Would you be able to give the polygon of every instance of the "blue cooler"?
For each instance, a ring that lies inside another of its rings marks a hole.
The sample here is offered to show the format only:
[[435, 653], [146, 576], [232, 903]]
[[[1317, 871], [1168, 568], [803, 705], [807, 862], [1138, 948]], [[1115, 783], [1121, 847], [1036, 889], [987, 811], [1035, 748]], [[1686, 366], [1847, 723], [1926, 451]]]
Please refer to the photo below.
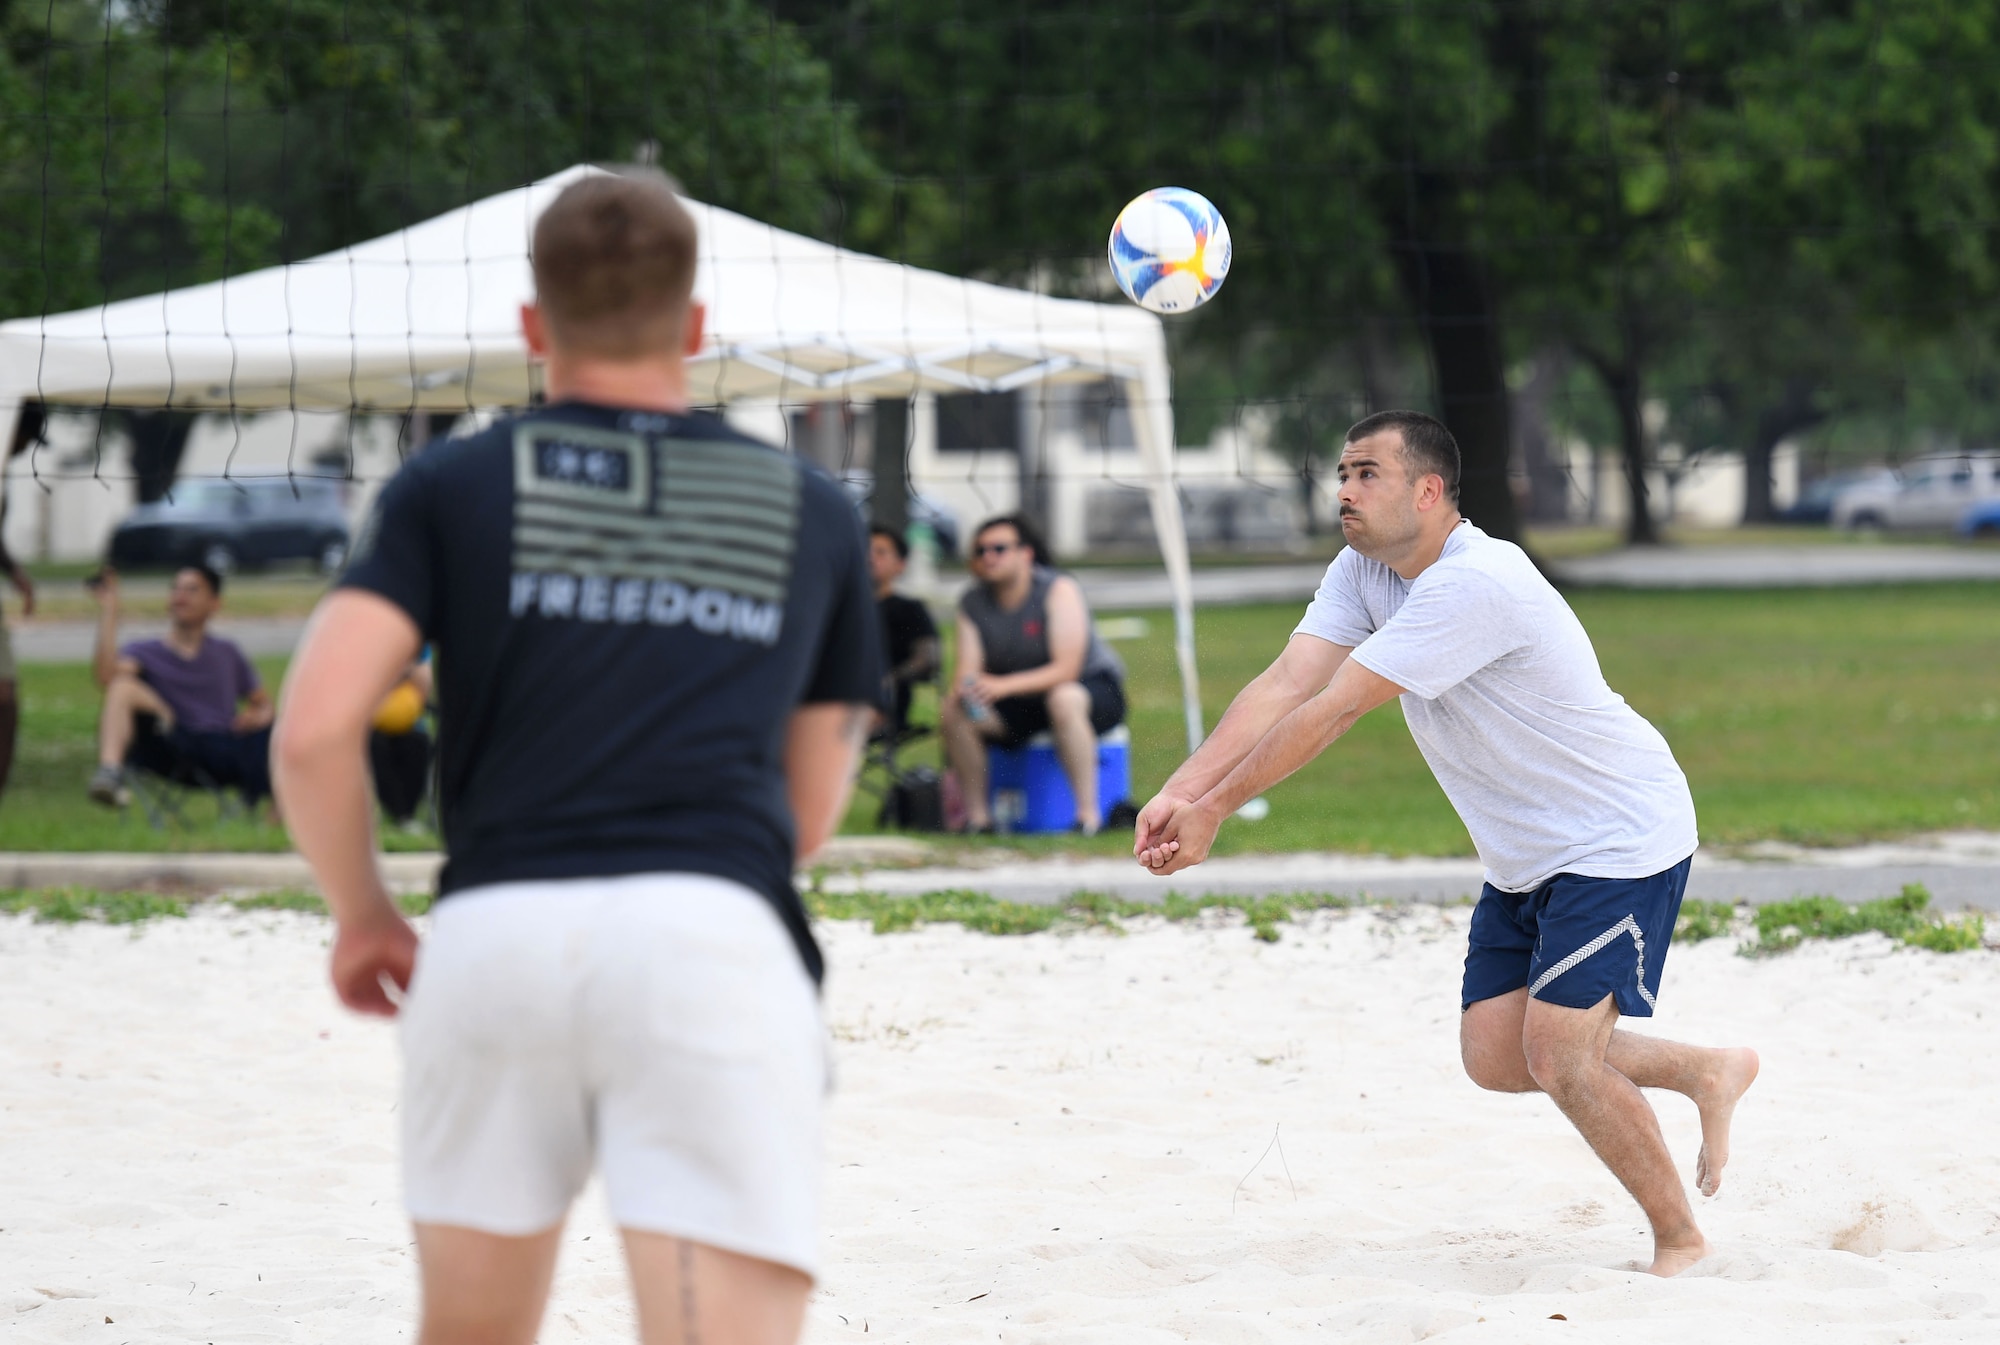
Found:
[[[998, 829], [1004, 832], [1041, 833], [1069, 831], [1076, 823], [1076, 802], [1049, 732], [1036, 735], [1020, 749], [988, 748], [989, 802]], [[1101, 811], [1130, 797], [1129, 732], [1122, 723], [1098, 738], [1098, 791]]]

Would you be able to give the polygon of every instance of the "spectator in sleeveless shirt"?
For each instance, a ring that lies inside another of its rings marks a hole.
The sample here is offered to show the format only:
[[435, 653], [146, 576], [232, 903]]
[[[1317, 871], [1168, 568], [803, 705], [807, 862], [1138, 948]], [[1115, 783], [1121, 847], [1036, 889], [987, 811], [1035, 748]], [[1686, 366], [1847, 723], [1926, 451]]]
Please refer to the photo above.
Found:
[[[208, 624], [221, 604], [222, 577], [207, 567], [186, 567], [175, 574], [167, 603], [171, 626], [166, 637], [118, 645], [119, 593], [116, 575], [107, 568], [93, 590], [101, 609], [94, 656], [94, 676], [106, 695], [100, 721], [100, 763], [88, 786], [89, 797], [107, 806], [122, 807], [130, 800], [123, 771], [128, 761], [167, 775], [190, 765], [219, 787], [234, 787], [253, 805], [270, 793], [269, 743], [275, 703], [238, 645], [208, 632]], [[158, 733], [139, 735], [141, 717], [151, 716]]]
[[968, 556], [976, 582], [960, 599], [954, 693], [943, 698], [941, 717], [948, 758], [963, 793], [969, 831], [991, 831], [986, 745], [1019, 747], [1040, 732], [1049, 731], [1077, 802], [1077, 830], [1093, 835], [1102, 821], [1097, 789], [1097, 738], [1124, 720], [1123, 664], [1095, 630], [1079, 584], [1045, 564], [1046, 548], [1032, 524], [1018, 514], [989, 519], [976, 533]]

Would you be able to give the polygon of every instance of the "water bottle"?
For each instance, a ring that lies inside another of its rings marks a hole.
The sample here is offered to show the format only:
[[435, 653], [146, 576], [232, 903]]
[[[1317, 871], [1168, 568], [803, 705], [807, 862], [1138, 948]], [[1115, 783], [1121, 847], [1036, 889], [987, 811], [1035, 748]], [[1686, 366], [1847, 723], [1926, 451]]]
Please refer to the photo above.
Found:
[[974, 686], [974, 679], [970, 677], [962, 678], [960, 703], [968, 721], [975, 724], [983, 722], [989, 714], [989, 708], [981, 702], [965, 694]]

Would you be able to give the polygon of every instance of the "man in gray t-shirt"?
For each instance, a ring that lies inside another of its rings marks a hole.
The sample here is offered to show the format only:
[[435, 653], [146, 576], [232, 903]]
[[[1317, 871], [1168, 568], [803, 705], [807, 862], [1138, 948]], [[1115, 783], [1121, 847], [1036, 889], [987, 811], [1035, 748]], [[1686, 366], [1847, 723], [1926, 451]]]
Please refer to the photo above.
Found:
[[1619, 1030], [1619, 1018], [1651, 1016], [1697, 838], [1690, 790], [1663, 737], [1606, 684], [1586, 632], [1563, 600], [1518, 547], [1489, 537], [1457, 513], [1459, 450], [1443, 424], [1414, 411], [1373, 415], [1350, 429], [1339, 463], [1341, 525], [1347, 541], [1281, 657], [1237, 697], [1215, 732], [1139, 815], [1133, 852], [1152, 873], [1170, 875], [1205, 859], [1222, 818], [1326, 749], [1368, 711], [1398, 696], [1417, 745], [1467, 828], [1488, 872], [1473, 918], [1462, 995], [1461, 1048], [1468, 1076], [1488, 1090], [1548, 1093], [1646, 1211], [1655, 1235], [1654, 1274], [1676, 1275], [1708, 1252], [1642, 1087], [1680, 1091], [1699, 1106], [1704, 1137], [1696, 1177], [1704, 1195], [1719, 1190], [1734, 1107], [1758, 1072], [1754, 1051], [1692, 1047]]

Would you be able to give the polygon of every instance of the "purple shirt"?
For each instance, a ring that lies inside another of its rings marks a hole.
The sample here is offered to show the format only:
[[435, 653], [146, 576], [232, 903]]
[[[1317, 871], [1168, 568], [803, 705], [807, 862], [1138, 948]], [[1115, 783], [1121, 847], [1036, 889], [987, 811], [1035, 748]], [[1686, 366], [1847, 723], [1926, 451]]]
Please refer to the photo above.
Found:
[[121, 654], [138, 662], [141, 675], [174, 712], [179, 726], [195, 732], [230, 732], [240, 700], [260, 688], [258, 675], [239, 647], [231, 641], [208, 634], [194, 658], [184, 658], [160, 638], [134, 642], [124, 647]]

